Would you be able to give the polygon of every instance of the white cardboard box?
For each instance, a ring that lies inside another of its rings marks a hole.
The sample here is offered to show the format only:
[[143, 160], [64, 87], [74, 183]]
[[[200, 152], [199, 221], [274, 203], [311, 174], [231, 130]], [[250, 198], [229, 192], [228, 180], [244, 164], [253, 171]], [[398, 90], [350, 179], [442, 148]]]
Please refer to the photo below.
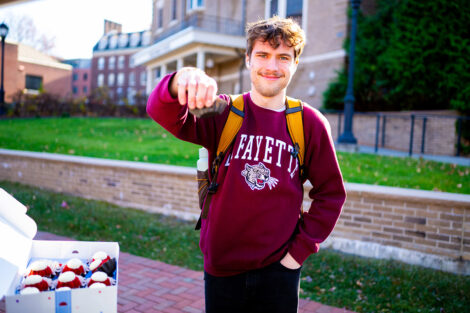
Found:
[[48, 259], [57, 260], [62, 263], [72, 258], [78, 258], [85, 261], [90, 259], [96, 251], [105, 251], [111, 258], [115, 257], [118, 265], [119, 245], [115, 242], [54, 241], [48, 241], [32, 240], [37, 232], [37, 227], [33, 220], [26, 215], [26, 207], [0, 188], [0, 299], [6, 296], [6, 313], [112, 313], [117, 312], [117, 290], [118, 280], [116, 268], [116, 284], [111, 286], [100, 289], [83, 288], [57, 292], [53, 291], [42, 292], [38, 294], [22, 295], [15, 293], [27, 268], [31, 260], [42, 259]]

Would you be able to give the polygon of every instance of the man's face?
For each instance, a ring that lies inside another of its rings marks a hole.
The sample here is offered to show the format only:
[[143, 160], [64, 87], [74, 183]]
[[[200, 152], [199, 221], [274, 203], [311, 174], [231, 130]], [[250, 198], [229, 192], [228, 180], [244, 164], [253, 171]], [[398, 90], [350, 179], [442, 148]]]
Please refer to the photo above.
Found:
[[286, 45], [282, 42], [275, 50], [268, 42], [264, 42], [260, 40], [256, 40], [253, 46], [252, 52], [250, 56], [246, 55], [246, 60], [247, 66], [250, 71], [251, 82], [253, 91], [258, 93], [264, 97], [274, 97], [284, 90], [288, 85], [297, 68], [298, 60], [294, 60], [294, 48]]

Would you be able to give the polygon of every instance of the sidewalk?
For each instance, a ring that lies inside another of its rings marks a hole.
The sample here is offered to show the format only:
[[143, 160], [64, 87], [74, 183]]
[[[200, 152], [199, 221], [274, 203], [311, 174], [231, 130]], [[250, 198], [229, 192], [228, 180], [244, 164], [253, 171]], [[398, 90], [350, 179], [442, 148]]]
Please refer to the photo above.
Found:
[[[203, 272], [190, 270], [161, 262], [121, 252], [119, 258], [118, 313], [137, 313], [142, 312], [151, 313], [163, 312], [168, 313], [193, 313], [204, 312], [204, 289]], [[328, 306], [315, 302], [301, 299], [299, 305], [299, 313], [355, 313], [348, 310]], [[71, 240], [70, 238], [62, 237], [39, 231], [35, 239], [42, 240]], [[0, 313], [5, 313], [5, 304], [3, 300], [0, 304]]]

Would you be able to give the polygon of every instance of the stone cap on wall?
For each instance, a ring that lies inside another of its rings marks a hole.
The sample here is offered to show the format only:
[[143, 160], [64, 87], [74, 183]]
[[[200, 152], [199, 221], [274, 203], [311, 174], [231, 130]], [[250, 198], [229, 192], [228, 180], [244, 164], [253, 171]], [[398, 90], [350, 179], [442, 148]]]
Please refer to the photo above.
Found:
[[196, 168], [192, 168], [188, 167], [167, 165], [161, 164], [141, 162], [117, 160], [100, 158], [68, 155], [43, 152], [35, 152], [16, 150], [0, 149], [0, 154], [23, 157], [57, 161], [60, 162], [64, 162], [86, 164], [93, 166], [128, 168], [126, 169], [155, 171], [168, 174], [187, 175], [195, 176], [197, 172]]

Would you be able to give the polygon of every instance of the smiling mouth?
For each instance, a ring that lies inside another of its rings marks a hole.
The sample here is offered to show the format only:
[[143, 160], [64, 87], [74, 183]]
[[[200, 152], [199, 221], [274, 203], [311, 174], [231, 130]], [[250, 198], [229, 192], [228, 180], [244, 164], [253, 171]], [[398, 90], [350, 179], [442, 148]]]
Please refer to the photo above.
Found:
[[281, 74], [277, 74], [267, 73], [260, 72], [259, 75], [263, 77], [263, 78], [270, 79], [272, 80], [281, 78], [282, 76]]

